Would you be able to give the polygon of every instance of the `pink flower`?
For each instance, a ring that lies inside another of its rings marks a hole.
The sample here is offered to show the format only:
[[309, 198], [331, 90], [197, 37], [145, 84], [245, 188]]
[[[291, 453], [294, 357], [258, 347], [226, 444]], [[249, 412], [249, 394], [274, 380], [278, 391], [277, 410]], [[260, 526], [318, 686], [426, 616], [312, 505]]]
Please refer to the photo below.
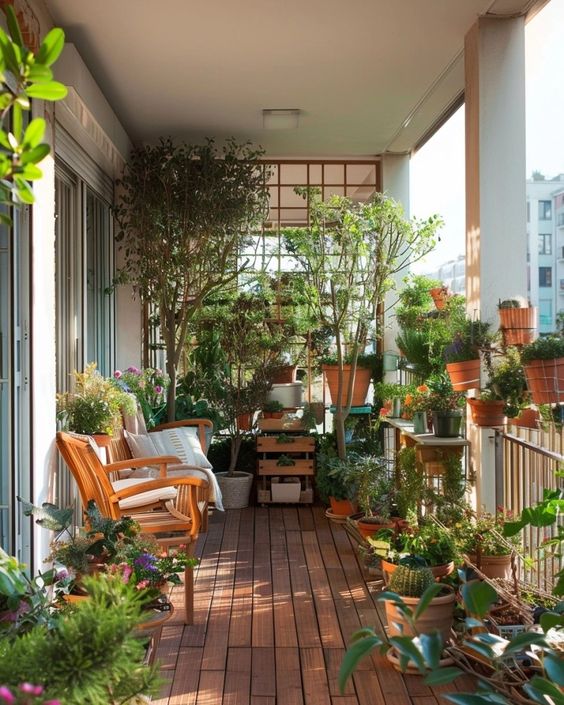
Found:
[[29, 683], [25, 682], [18, 686], [21, 692], [35, 696], [40, 696], [43, 692], [43, 687], [40, 685], [33, 685]]
[[157, 394], [161, 394], [163, 391], [163, 387], [160, 385], [156, 385], [154, 388], [155, 393]]
[[119, 370], [115, 370], [113, 374], [113, 375], [115, 379], [120, 379], [122, 376], [122, 372]]
[[145, 579], [145, 580], [140, 581], [136, 586], [137, 591], [138, 590], [141, 590], [149, 586], [149, 581]]
[[13, 705], [16, 701], [15, 697], [8, 688], [4, 686], [0, 686], [0, 697], [3, 703], [7, 703], [9, 705]]
[[123, 564], [123, 582], [126, 583], [128, 582], [130, 577], [133, 572], [133, 571], [132, 567], [126, 564]]
[[136, 375], [140, 375], [141, 373], [140, 369], [134, 366], [131, 366], [127, 368], [126, 372], [129, 372]]

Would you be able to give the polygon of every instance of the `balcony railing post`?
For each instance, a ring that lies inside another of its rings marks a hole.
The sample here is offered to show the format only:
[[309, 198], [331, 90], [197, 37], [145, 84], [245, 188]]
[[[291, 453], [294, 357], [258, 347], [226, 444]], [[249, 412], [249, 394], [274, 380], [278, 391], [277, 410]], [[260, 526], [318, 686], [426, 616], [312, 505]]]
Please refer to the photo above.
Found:
[[494, 445], [495, 482], [495, 506], [497, 507], [504, 506], [504, 458], [503, 435], [499, 430], [495, 430]]

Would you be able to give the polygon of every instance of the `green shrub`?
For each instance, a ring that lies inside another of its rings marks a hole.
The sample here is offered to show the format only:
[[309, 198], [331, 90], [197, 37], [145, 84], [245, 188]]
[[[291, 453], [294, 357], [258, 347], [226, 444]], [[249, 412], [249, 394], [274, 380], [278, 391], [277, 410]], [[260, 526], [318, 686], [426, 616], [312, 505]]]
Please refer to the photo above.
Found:
[[564, 357], [564, 337], [552, 335], [539, 338], [533, 342], [523, 347], [521, 354], [521, 359], [524, 364], [532, 361], [541, 360], [549, 360]]

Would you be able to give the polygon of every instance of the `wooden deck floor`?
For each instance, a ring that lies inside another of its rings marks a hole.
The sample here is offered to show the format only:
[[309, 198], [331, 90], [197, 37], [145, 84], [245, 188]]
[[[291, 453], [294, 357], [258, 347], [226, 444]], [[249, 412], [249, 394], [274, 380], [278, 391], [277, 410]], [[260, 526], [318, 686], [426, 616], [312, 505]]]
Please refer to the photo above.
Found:
[[[418, 676], [403, 676], [394, 670], [380, 654], [364, 661], [344, 695], [338, 693], [337, 674], [349, 636], [361, 626], [382, 626], [382, 606], [373, 599], [374, 589], [367, 586], [347, 532], [327, 520], [321, 507], [280, 508], [268, 507], [216, 513], [210, 522], [209, 532], [201, 537], [197, 548], [202, 561], [196, 573], [195, 626], [183, 627], [180, 609], [164, 629], [157, 654], [166, 684], [157, 705], [382, 705], [435, 705], [446, 702], [439, 696], [454, 687], [428, 688]], [[472, 689], [471, 679], [461, 678], [456, 686], [461, 690]]]

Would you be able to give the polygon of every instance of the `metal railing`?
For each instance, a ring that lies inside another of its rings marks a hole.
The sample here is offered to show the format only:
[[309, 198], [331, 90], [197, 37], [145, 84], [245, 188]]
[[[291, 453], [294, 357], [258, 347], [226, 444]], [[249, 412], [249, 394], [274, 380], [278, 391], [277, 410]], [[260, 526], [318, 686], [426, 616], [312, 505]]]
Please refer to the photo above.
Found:
[[[533, 506], [543, 499], [544, 490], [564, 487], [564, 479], [557, 476], [557, 471], [564, 466], [564, 434], [555, 427], [546, 430], [512, 427], [506, 432], [495, 430], [496, 504], [518, 518], [524, 508]], [[523, 554], [527, 560], [521, 566], [521, 578], [526, 582], [546, 591], [550, 592], [554, 583], [554, 575], [560, 568], [560, 561], [545, 550], [539, 550], [542, 543], [556, 533], [556, 527], [537, 528], [528, 526], [523, 531]]]

